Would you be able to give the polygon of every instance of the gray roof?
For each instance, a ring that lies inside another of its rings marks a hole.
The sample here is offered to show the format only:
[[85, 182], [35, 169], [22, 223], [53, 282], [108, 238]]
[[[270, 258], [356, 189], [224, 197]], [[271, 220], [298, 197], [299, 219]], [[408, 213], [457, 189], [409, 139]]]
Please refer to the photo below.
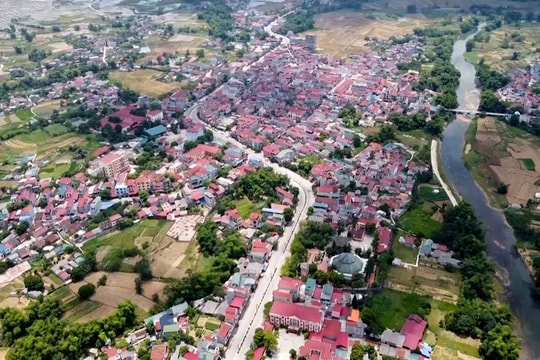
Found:
[[331, 264], [335, 267], [337, 271], [343, 274], [351, 274], [351, 275], [363, 272], [365, 265], [365, 261], [355, 254], [351, 253], [342, 253], [332, 258]]
[[405, 335], [401, 333], [392, 331], [392, 330], [387, 329], [382, 333], [381, 338], [381, 342], [387, 344], [400, 348], [403, 347], [403, 344], [405, 340]]

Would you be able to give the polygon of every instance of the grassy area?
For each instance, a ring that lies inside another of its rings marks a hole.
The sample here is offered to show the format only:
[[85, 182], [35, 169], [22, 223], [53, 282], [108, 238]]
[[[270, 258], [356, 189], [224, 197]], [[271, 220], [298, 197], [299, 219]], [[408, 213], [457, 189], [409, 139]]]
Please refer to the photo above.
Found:
[[247, 219], [252, 212], [256, 212], [260, 210], [260, 209], [257, 205], [247, 198], [244, 198], [239, 200], [235, 201], [235, 207], [238, 211], [239, 214], [242, 218]]
[[431, 217], [433, 215], [428, 212], [421, 206], [417, 206], [411, 209], [410, 209], [399, 219], [399, 223], [400, 227], [409, 232], [416, 234], [422, 233], [425, 237], [432, 237], [435, 233], [439, 231], [441, 227], [441, 223], [440, 223]]
[[419, 188], [419, 197], [421, 201], [437, 202], [442, 201], [447, 201], [448, 197], [446, 193], [443, 189], [439, 187], [435, 187], [427, 185], [420, 185]]
[[404, 132], [397, 131], [397, 138], [399, 142], [416, 151], [420, 150], [424, 146], [431, 142], [432, 136], [428, 134], [422, 129], [417, 129], [419, 130], [415, 130]]
[[50, 118], [54, 110], [56, 109], [56, 110], [60, 108], [60, 102], [58, 101], [52, 101], [54, 102], [43, 103], [38, 105], [32, 109], [33, 113], [38, 117], [46, 119]]
[[70, 309], [71, 316], [69, 316], [69, 320], [76, 321], [96, 310], [102, 306], [103, 306], [101, 303], [93, 301], [87, 300], [89, 301], [85, 301], [78, 303]]
[[27, 134], [23, 134], [18, 136], [18, 139], [24, 142], [32, 144], [37, 144], [46, 142], [50, 137], [48, 133], [43, 130], [36, 130]]
[[529, 171], [535, 171], [535, 165], [534, 160], [533, 160], [529, 158], [522, 158], [520, 160], [525, 168]]
[[119, 82], [125, 87], [145, 95], [155, 98], [172, 91], [180, 89], [181, 85], [177, 82], [166, 83], [159, 80], [164, 74], [155, 70], [145, 69], [143, 70], [138, 70], [131, 72], [113, 72], [109, 75], [111, 79]]
[[71, 164], [65, 163], [61, 163], [63, 164], [58, 164], [43, 168], [40, 169], [40, 176], [45, 177], [50, 177], [55, 179], [59, 179], [66, 172], [71, 169]]
[[[83, 247], [84, 250], [95, 250], [99, 247], [107, 246], [126, 249], [135, 246], [135, 240], [140, 236], [146, 236], [146, 230], [157, 227], [159, 232], [159, 226], [165, 225], [166, 221], [152, 220], [145, 220], [129, 228], [117, 232], [93, 239], [87, 242]], [[148, 231], [152, 232], [155, 230], [150, 230]]]
[[397, 238], [393, 243], [392, 247], [393, 253], [394, 251], [394, 256], [404, 262], [412, 264], [415, 264], [417, 259], [418, 251], [412, 248], [405, 246], [398, 242]]
[[439, 325], [441, 320], [443, 320], [445, 315], [448, 313], [456, 310], [456, 305], [445, 302], [437, 301], [432, 301], [432, 309], [427, 318], [428, 324], [428, 329], [425, 334], [424, 339], [425, 340], [433, 335], [436, 340], [435, 344], [439, 347], [443, 347], [455, 352], [460, 352], [466, 355], [479, 357], [478, 351], [479, 341], [468, 338], [461, 338], [452, 333], [442, 329]]
[[29, 122], [33, 117], [34, 119], [34, 115], [31, 109], [22, 109], [18, 111], [17, 111], [15, 115], [23, 122]]
[[58, 136], [66, 133], [69, 131], [64, 125], [55, 123], [48, 126], [44, 129], [45, 132], [51, 136]]
[[68, 286], [63, 286], [57, 289], [49, 295], [51, 298], [60, 300], [64, 302], [67, 299], [72, 299], [76, 296], [75, 295]]
[[423, 303], [428, 303], [432, 300], [429, 297], [416, 294], [402, 292], [390, 290], [385, 290], [381, 293], [373, 295], [368, 300], [368, 306], [373, 309], [374, 309], [377, 314], [381, 314], [380, 319], [382, 325], [390, 329], [400, 330], [409, 315], [412, 314], [417, 313]]
[[478, 119], [476, 117], [474, 118], [473, 118], [468, 127], [465, 133], [465, 143], [467, 144], [471, 144], [476, 140], [476, 136], [478, 123]]
[[220, 326], [221, 325], [211, 321], [207, 321], [204, 327], [208, 330], [213, 331], [217, 330]]

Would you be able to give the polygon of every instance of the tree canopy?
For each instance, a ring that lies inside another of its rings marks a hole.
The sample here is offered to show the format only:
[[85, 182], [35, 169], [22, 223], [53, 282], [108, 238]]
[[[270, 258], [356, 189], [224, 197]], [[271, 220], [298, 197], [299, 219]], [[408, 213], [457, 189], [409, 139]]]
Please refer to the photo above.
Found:
[[11, 308], [0, 309], [0, 320], [3, 345], [10, 348], [7, 354], [7, 360], [31, 359], [52, 360], [73, 359], [82, 358], [90, 347], [100, 347], [104, 345], [107, 338], [114, 338], [122, 334], [136, 324], [135, 306], [130, 301], [120, 304], [114, 314], [107, 318], [76, 325], [68, 321], [60, 319], [63, 314], [61, 302], [55, 299], [40, 297], [29, 305], [26, 310]]

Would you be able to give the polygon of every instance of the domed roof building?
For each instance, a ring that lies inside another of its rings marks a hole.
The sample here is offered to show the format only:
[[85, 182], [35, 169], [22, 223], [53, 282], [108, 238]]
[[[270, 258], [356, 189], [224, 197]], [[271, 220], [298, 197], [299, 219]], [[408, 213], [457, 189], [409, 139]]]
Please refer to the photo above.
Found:
[[368, 261], [353, 253], [346, 252], [335, 256], [330, 259], [330, 265], [334, 267], [336, 271], [342, 274], [345, 278], [350, 280], [356, 274], [360, 273], [364, 273], [367, 262]]

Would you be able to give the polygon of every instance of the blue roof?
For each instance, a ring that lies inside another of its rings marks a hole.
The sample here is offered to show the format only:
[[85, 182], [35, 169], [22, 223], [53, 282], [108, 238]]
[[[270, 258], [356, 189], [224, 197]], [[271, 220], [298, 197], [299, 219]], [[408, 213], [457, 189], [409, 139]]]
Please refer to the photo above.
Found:
[[166, 132], [167, 131], [165, 127], [163, 125], [159, 125], [145, 130], [145, 134], [146, 134], [151, 137], [155, 137], [160, 135]]

